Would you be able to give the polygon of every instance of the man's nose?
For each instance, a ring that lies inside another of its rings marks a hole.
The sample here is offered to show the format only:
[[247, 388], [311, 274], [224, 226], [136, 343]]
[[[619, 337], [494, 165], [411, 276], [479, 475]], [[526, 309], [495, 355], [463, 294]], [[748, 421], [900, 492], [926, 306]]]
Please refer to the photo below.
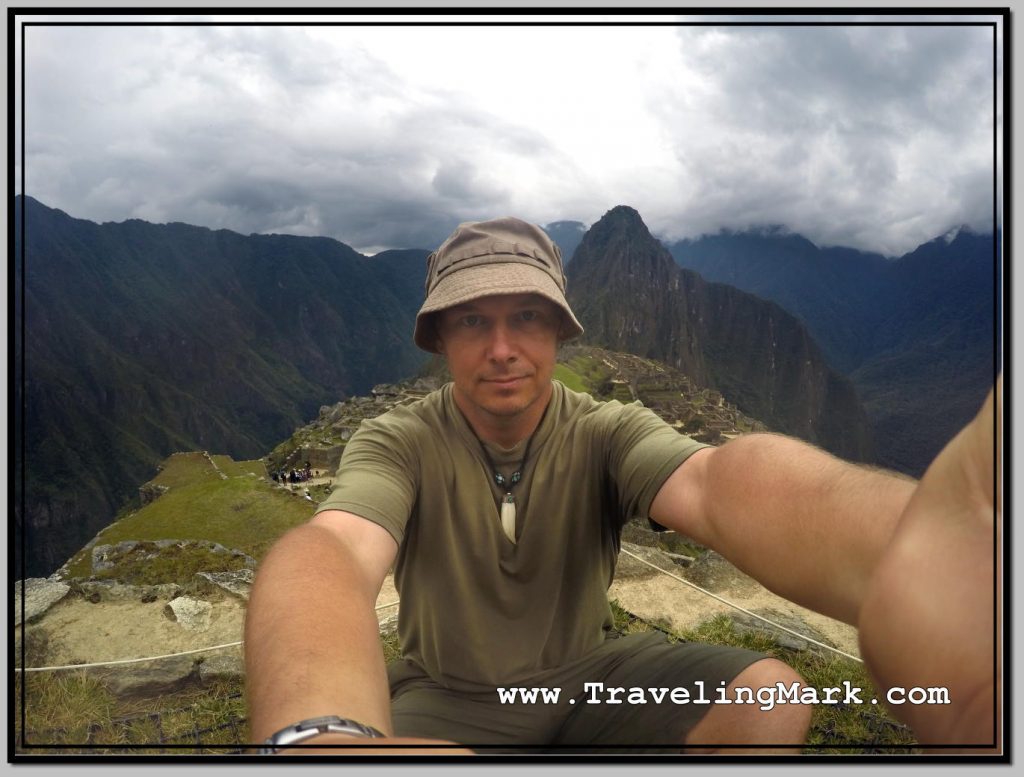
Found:
[[499, 323], [494, 326], [491, 331], [491, 336], [489, 344], [489, 357], [495, 361], [504, 362], [515, 359], [517, 351], [513, 333], [505, 323]]

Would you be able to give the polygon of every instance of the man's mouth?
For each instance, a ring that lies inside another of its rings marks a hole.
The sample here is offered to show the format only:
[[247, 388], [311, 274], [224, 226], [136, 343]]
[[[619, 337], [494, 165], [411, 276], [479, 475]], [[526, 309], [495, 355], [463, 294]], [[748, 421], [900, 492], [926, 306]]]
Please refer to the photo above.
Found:
[[525, 378], [527, 376], [504, 376], [495, 378], [485, 379], [485, 382], [493, 383], [499, 386], [510, 386]]

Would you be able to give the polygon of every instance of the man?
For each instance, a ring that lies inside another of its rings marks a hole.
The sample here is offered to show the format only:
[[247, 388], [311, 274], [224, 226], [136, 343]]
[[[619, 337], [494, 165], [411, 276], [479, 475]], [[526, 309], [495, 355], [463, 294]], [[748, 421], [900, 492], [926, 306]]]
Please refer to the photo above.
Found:
[[[427, 296], [416, 320], [415, 342], [446, 358], [454, 382], [419, 402], [364, 423], [345, 449], [334, 492], [310, 523], [285, 535], [263, 561], [252, 593], [245, 633], [252, 735], [288, 753], [288, 744], [391, 744], [520, 747], [615, 745], [765, 751], [803, 744], [811, 707], [676, 703], [625, 705], [588, 703], [584, 694], [587, 682], [619, 687], [706, 689], [790, 686], [801, 679], [784, 663], [747, 651], [692, 644], [669, 645], [647, 634], [612, 639], [607, 598], [623, 522], [638, 514], [714, 548], [771, 589], [795, 602], [861, 627], [862, 644], [873, 672], [883, 683], [949, 687], [952, 704], [906, 713], [923, 743], [984, 744], [993, 742], [993, 578], [992, 401], [936, 462], [922, 483], [848, 464], [804, 443], [774, 434], [746, 435], [715, 449], [686, 439], [641, 406], [596, 402], [552, 380], [558, 344], [583, 332], [568, 304], [559, 250], [541, 229], [517, 219], [462, 224], [428, 260]], [[384, 667], [373, 604], [391, 565], [402, 600], [399, 627], [403, 661]], [[549, 704], [501, 703], [498, 686], [561, 688], [559, 700]], [[966, 566], [955, 584], [940, 564]]]

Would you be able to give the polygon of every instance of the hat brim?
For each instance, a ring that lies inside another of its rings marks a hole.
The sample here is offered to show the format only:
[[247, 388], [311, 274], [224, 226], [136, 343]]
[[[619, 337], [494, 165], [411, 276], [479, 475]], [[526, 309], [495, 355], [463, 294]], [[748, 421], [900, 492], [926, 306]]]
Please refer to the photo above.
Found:
[[417, 315], [414, 333], [414, 341], [419, 348], [432, 353], [439, 353], [436, 342], [436, 332], [429, 319], [438, 312], [485, 296], [512, 294], [539, 294], [560, 307], [565, 315], [565, 324], [560, 331], [559, 340], [564, 341], [577, 337], [585, 331], [576, 318], [563, 294], [551, 277], [541, 270], [519, 262], [507, 262], [474, 266], [454, 272], [439, 281], [429, 294]]

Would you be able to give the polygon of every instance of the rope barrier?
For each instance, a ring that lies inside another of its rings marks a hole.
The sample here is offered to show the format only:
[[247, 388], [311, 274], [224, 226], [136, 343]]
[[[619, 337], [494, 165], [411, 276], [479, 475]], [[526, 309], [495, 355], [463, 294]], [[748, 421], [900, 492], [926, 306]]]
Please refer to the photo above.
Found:
[[[716, 600], [743, 613], [808, 642], [862, 664], [862, 659], [807, 636], [729, 601], [636, 555], [622, 547], [620, 551], [643, 564]], [[213, 651], [242, 645], [242, 640], [215, 646], [150, 657], [58, 666], [24, 668], [16, 667], [15, 672], [38, 672], [88, 668], [138, 663]], [[375, 611], [390, 608], [400, 603], [398, 601], [375, 607]]]
[[[243, 645], [242, 640], [230, 643], [163, 655], [139, 658], [58, 666], [36, 667], [23, 668], [15, 666], [15, 671], [24, 673], [88, 668], [138, 663], [213, 651]], [[400, 603], [396, 601], [391, 603], [375, 607], [375, 611], [386, 609]]]
[[750, 616], [801, 639], [863, 664], [862, 659], [826, 644], [774, 622], [767, 618], [744, 608], [717, 595], [644, 559], [622, 547], [620, 551], [640, 562], [686, 585]]

